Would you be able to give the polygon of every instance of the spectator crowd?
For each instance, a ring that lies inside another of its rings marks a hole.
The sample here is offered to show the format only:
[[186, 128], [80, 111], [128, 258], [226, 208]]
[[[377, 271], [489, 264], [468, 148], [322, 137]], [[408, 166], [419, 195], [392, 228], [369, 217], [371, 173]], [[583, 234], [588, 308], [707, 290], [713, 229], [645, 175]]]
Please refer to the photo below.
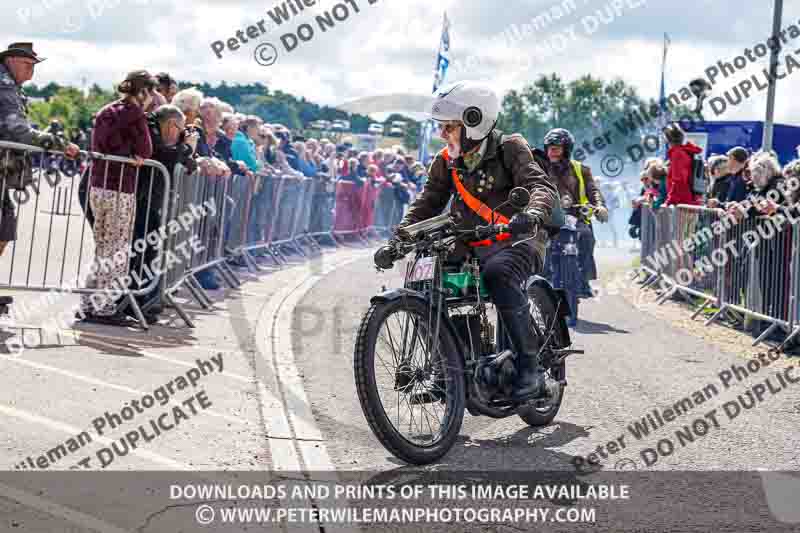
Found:
[[[797, 149], [798, 158], [782, 166], [776, 153], [771, 150], [760, 150], [752, 153], [742, 146], [734, 146], [724, 155], [713, 155], [694, 168], [700, 148], [685, 139], [685, 134], [675, 125], [664, 129], [669, 146], [668, 160], [653, 158], [646, 160], [641, 176], [641, 192], [632, 202], [631, 236], [641, 238], [643, 257], [651, 265], [673, 244], [673, 255], [666, 266], [675, 271], [691, 272], [689, 286], [698, 291], [715, 296], [719, 302], [745, 309], [759, 317], [747, 322], [754, 336], [767, 336], [772, 340], [784, 342], [785, 336], [772, 320], [790, 323], [794, 312], [792, 271], [797, 251], [792, 231], [784, 231], [786, 222], [800, 219], [800, 145]], [[693, 216], [684, 210], [681, 218], [658, 217], [665, 206], [688, 206], [704, 207]], [[647, 230], [643, 223], [644, 207], [652, 209]], [[697, 265], [710, 258], [711, 269], [698, 269]], [[713, 226], [713, 240], [704, 242], [698, 237], [709, 234]], [[685, 255], [674, 253], [677, 248], [682, 248]], [[715, 226], [716, 221], [725, 221], [727, 225]], [[693, 243], [691, 248], [685, 248], [688, 241]], [[662, 228], [662, 222], [673, 221]]]
[[729, 214], [737, 220], [773, 215], [781, 208], [794, 208], [800, 198], [800, 190], [796, 184], [800, 174], [800, 145], [798, 149], [798, 158], [782, 167], [775, 151], [759, 151], [751, 154], [746, 148], [739, 146], [733, 147], [724, 155], [712, 155], [704, 162], [703, 171], [704, 184], [700, 187], [706, 193], [698, 194], [693, 186], [692, 156], [703, 152], [697, 145], [685, 141], [685, 134], [678, 125], [673, 125], [664, 131], [669, 145], [668, 159], [650, 158], [646, 160], [640, 176], [641, 188], [639, 195], [631, 201], [634, 210], [629, 221], [632, 236], [638, 236], [641, 223], [641, 207], [646, 204], [656, 210], [663, 206], [678, 205], [703, 206], [715, 210], [719, 214]]
[[[65, 132], [59, 121], [54, 121], [42, 132], [26, 119], [21, 128], [59, 142], [49, 147], [68, 149], [70, 158], [76, 157], [79, 148], [102, 154], [134, 159], [134, 165], [105, 161], [92, 164], [82, 177], [78, 192], [81, 206], [94, 234], [96, 262], [108, 260], [126, 252], [134, 242], [156, 229], [160, 221], [164, 186], [158, 173], [141, 171], [146, 159], [161, 162], [172, 177], [180, 164], [187, 172], [227, 186], [227, 209], [223, 239], [228, 260], [236, 266], [244, 266], [235, 246], [262, 243], [267, 238], [263, 220], [277, 205], [267, 192], [269, 180], [312, 180], [319, 183], [333, 212], [337, 207], [332, 202], [338, 183], [349, 183], [348, 190], [391, 189], [398, 205], [407, 206], [425, 182], [425, 168], [400, 146], [361, 152], [350, 142], [307, 138], [283, 125], [238, 112], [232, 106], [193, 87], [179, 89], [178, 83], [167, 73], [151, 74], [147, 69], [130, 72], [117, 87], [119, 98], [103, 107], [93, 116], [91, 131]], [[41, 61], [28, 43], [11, 44], [1, 67], [9, 71], [9, 85], [21, 99], [21, 85], [32, 77], [34, 65]], [[127, 325], [134, 311], [112, 300], [100, 305], [87, 294], [83, 297], [77, 319], [116, 325]], [[154, 259], [163, 242], [128, 261], [94, 272], [87, 280], [87, 288], [103, 290]], [[163, 311], [157, 287], [137, 298], [148, 322], [156, 322]], [[12, 206], [4, 205], [4, 228], [0, 235], [5, 243], [16, 239], [16, 226], [8, 226], [16, 216]], [[198, 282], [206, 289], [220, 288], [212, 268], [197, 273]], [[24, 141], [19, 132], [0, 129], [0, 140]], [[13, 70], [21, 57], [26, 59], [22, 67], [31, 69], [24, 79]], [[393, 217], [396, 224], [402, 215], [402, 208]], [[142, 289], [132, 282], [127, 289]], [[356, 202], [349, 209], [364, 208]]]

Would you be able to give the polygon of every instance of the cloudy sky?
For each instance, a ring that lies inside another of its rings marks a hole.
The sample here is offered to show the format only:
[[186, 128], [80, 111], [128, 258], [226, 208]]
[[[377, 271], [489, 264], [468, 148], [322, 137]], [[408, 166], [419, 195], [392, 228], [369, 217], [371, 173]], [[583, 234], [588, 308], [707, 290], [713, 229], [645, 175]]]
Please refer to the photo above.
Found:
[[[136, 67], [168, 71], [183, 80], [237, 83], [260, 82], [319, 103], [334, 105], [360, 98], [389, 93], [429, 93], [444, 10], [450, 18], [452, 64], [447, 80], [482, 79], [492, 82], [502, 92], [521, 87], [542, 73], [556, 72], [570, 80], [588, 73], [606, 79], [621, 78], [647, 96], [657, 96], [664, 31], [671, 37], [667, 74], [668, 89], [675, 90], [721, 59], [728, 61], [768, 37], [772, 24], [772, 0], [669, 0], [436, 0], [346, 0], [338, 7], [339, 0], [287, 0], [317, 4], [278, 26], [267, 14], [284, 0], [3, 0], [0, 32], [8, 41], [31, 40], [47, 61], [37, 68], [35, 82], [42, 84], [52, 81], [80, 85], [83, 79], [108, 87]], [[776, 119], [785, 123], [800, 123], [800, 71], [779, 84]], [[765, 93], [759, 93], [718, 118], [762, 120], [765, 107]], [[219, 60], [210, 44], [227, 40], [261, 21], [266, 32], [232, 50], [225, 48]], [[714, 95], [721, 95], [743, 77], [758, 75], [769, 64], [765, 58], [715, 85]], [[280, 37], [309, 22], [315, 33], [288, 53]], [[279, 54], [272, 66], [261, 66], [253, 59], [257, 44], [271, 42]], [[800, 2], [784, 2], [784, 27], [800, 20]], [[323, 32], [314, 17], [331, 10], [342, 20]], [[514, 23], [521, 31], [538, 16], [539, 27], [528, 35], [513, 32]], [[788, 49], [799, 59], [800, 37]]]

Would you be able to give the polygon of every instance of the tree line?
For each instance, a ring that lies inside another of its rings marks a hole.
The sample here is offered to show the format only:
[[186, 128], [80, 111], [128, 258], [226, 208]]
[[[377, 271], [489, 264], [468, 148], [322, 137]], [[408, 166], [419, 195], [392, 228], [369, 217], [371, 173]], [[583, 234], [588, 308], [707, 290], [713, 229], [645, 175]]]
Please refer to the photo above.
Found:
[[[600, 135], [641, 107], [655, 104], [654, 100], [645, 100], [638, 95], [636, 90], [620, 79], [606, 81], [587, 75], [569, 82], [554, 74], [544, 75], [520, 89], [510, 90], [503, 98], [498, 127], [505, 132], [518, 132], [523, 134], [532, 145], [540, 146], [545, 132], [555, 126], [570, 129], [578, 140], [590, 140]], [[272, 90], [260, 83], [239, 85], [179, 82], [179, 88], [197, 87], [204, 95], [216, 97], [234, 106], [238, 112], [256, 115], [269, 123], [281, 123], [296, 131], [303, 131], [309, 123], [318, 120], [346, 120], [350, 122], [352, 133], [367, 133], [368, 126], [375, 121], [368, 116], [348, 113], [329, 106], [320, 105], [279, 90]], [[24, 88], [28, 96], [44, 100], [33, 102], [30, 107], [30, 118], [42, 128], [55, 118], [60, 119], [68, 131], [91, 128], [91, 117], [103, 106], [117, 98], [115, 93], [96, 84], [88, 89], [86, 99], [80, 89], [51, 82], [41, 87], [32, 84]], [[406, 121], [409, 126], [403, 141], [407, 148], [416, 150], [419, 123], [400, 114], [393, 114], [386, 119], [385, 124], [398, 119]], [[621, 153], [628, 144], [638, 141], [642, 131], [631, 131], [626, 135], [616, 133], [610, 150], [616, 149]], [[687, 110], [683, 108], [672, 112], [677, 113]]]

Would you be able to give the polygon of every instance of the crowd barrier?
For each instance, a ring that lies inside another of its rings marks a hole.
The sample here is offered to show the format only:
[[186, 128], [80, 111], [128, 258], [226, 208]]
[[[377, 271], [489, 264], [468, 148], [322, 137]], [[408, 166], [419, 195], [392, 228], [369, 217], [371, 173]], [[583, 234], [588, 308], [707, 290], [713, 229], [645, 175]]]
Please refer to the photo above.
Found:
[[[161, 281], [159, 276], [139, 276], [135, 285], [121, 288], [119, 281], [130, 281], [128, 274], [133, 274], [127, 246], [133, 242], [136, 225], [162, 225], [166, 222], [167, 200], [171, 185], [169, 173], [161, 163], [147, 159], [140, 168], [133, 159], [82, 151], [82, 185], [94, 174], [102, 181], [105, 194], [92, 203], [85, 187], [76, 186], [76, 179], [65, 180], [59, 172], [51, 172], [49, 166], [53, 158], [41, 148], [0, 140], [0, 197], [4, 206], [1, 217], [16, 215], [16, 237], [0, 257], [0, 289], [88, 295], [105, 313], [113, 303], [114, 312], [123, 312], [129, 306], [142, 325], [146, 326], [138, 298], [152, 293]], [[102, 210], [102, 237], [98, 247], [93, 234], [95, 206]], [[112, 276], [118, 280], [117, 290], [110, 292], [98, 287], [98, 276], [105, 278]], [[133, 178], [134, 194], [123, 194], [123, 184]], [[146, 195], [139, 197], [140, 186], [145, 182], [149, 184]], [[21, 184], [17, 178], [23, 174], [31, 179]], [[153, 257], [162, 260], [162, 251], [158, 250]], [[95, 258], [97, 249], [104, 255]], [[49, 209], [40, 209], [40, 205], [49, 205]], [[56, 296], [51, 296], [46, 302], [54, 301]]]
[[365, 242], [372, 234], [379, 237], [385, 236], [391, 227], [399, 223], [402, 216], [402, 208], [393, 185], [385, 180], [379, 179], [372, 183], [360, 184], [350, 181], [341, 181], [336, 184], [335, 195], [335, 208], [332, 234], [339, 239], [353, 237]]
[[[124, 250], [124, 262], [114, 271], [121, 282], [115, 295], [113, 313], [130, 310], [143, 329], [149, 329], [144, 314], [153, 307], [171, 306], [189, 328], [195, 326], [177, 295], [182, 289], [202, 308], [213, 309], [212, 301], [197, 277], [202, 271], [215, 271], [230, 289], [242, 285], [229, 261], [259, 272], [259, 257], [270, 258], [276, 268], [287, 264], [293, 257], [304, 259], [323, 250], [323, 244], [341, 246], [350, 236], [367, 243], [370, 237], [385, 237], [401, 219], [404, 208], [393, 185], [383, 180], [360, 184], [319, 175], [314, 178], [266, 174], [212, 178], [177, 165], [171, 177], [162, 163], [149, 160], [139, 167], [133, 159], [81, 151], [81, 159], [67, 168], [80, 170], [72, 177], [51, 170], [64, 154], [10, 142], [0, 142], [0, 183], [18, 219], [17, 238], [0, 257], [0, 290], [66, 292], [84, 295], [107, 294], [108, 278], [99, 287], [90, 272], [93, 266]], [[103, 207], [91, 184], [91, 175], [100, 175], [115, 204]], [[25, 190], [9, 190], [5, 184], [21, 172], [28, 173], [34, 180]], [[134, 185], [131, 194], [121, 195], [124, 176], [132, 176]], [[103, 223], [96, 227], [93, 207], [101, 207]], [[100, 232], [99, 247], [94, 237]], [[139, 251], [134, 243], [144, 243]]]
[[[321, 175], [311, 178], [284, 176], [260, 176], [261, 186], [248, 185], [235, 188], [231, 200], [237, 207], [231, 221], [227, 246], [231, 254], [240, 258], [253, 272], [260, 269], [255, 257], [268, 255], [276, 266], [285, 265], [291, 253], [303, 258], [320, 251], [322, 243], [337, 246], [347, 243], [348, 237], [367, 244], [370, 237], [385, 237], [394, 225], [399, 223], [403, 208], [393, 186], [381, 179], [371, 184], [357, 184], [351, 181], [340, 180], [335, 182], [327, 176]], [[248, 205], [248, 198], [252, 198], [256, 206]], [[262, 211], [258, 205], [269, 207]]]
[[[200, 285], [197, 274], [203, 271], [210, 270], [217, 272], [228, 287], [237, 288], [242, 284], [228, 264], [224, 251], [224, 241], [225, 221], [227, 216], [229, 179], [204, 176], [199, 169], [189, 175], [185, 166], [178, 164], [173, 174], [173, 192], [169, 199], [169, 221], [180, 222], [183, 216], [187, 223], [181, 224], [179, 230], [170, 234], [165, 246], [166, 251], [175, 255], [181, 254], [181, 261], [172, 263], [164, 278], [161, 289], [162, 298], [175, 310], [188, 326], [193, 326], [189, 316], [173, 296], [184, 286], [201, 308], [212, 309], [213, 303]], [[193, 239], [198, 243], [197, 247], [188, 245]]]
[[783, 332], [785, 336], [781, 348], [793, 340], [800, 332], [797, 314], [800, 266], [800, 221], [783, 207], [774, 216], [744, 217], [734, 223], [731, 216], [720, 210], [694, 206], [667, 206], [655, 210], [645, 205], [642, 210], [640, 266], [637, 275], [645, 274], [644, 287], [660, 286], [662, 292], [657, 301], [659, 305], [674, 295], [682, 296], [692, 303], [690, 296], [699, 299], [699, 306], [692, 315], [694, 319], [713, 305], [716, 309], [706, 321], [706, 326], [725, 316], [744, 323], [747, 316], [752, 321], [763, 321], [767, 326], [754, 341], [755, 346], [773, 333]]

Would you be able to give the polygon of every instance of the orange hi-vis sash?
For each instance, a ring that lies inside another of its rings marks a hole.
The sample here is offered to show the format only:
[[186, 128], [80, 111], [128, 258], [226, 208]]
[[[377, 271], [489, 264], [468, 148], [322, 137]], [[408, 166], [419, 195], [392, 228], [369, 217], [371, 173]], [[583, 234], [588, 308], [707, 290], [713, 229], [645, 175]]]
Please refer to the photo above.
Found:
[[[492, 218], [492, 209], [480, 200], [474, 196], [466, 189], [461, 181], [455, 168], [452, 168], [452, 178], [458, 194], [469, 208], [490, 224], [508, 224], [510, 219], [499, 213], [494, 213], [494, 221]], [[470, 242], [468, 246], [479, 247], [491, 246], [494, 241], [490, 239], [479, 241]], [[510, 239], [511, 233], [502, 233], [495, 236], [495, 240], [500, 241]], [[446, 163], [449, 163], [450, 159], [448, 149], [444, 148], [441, 152]]]

